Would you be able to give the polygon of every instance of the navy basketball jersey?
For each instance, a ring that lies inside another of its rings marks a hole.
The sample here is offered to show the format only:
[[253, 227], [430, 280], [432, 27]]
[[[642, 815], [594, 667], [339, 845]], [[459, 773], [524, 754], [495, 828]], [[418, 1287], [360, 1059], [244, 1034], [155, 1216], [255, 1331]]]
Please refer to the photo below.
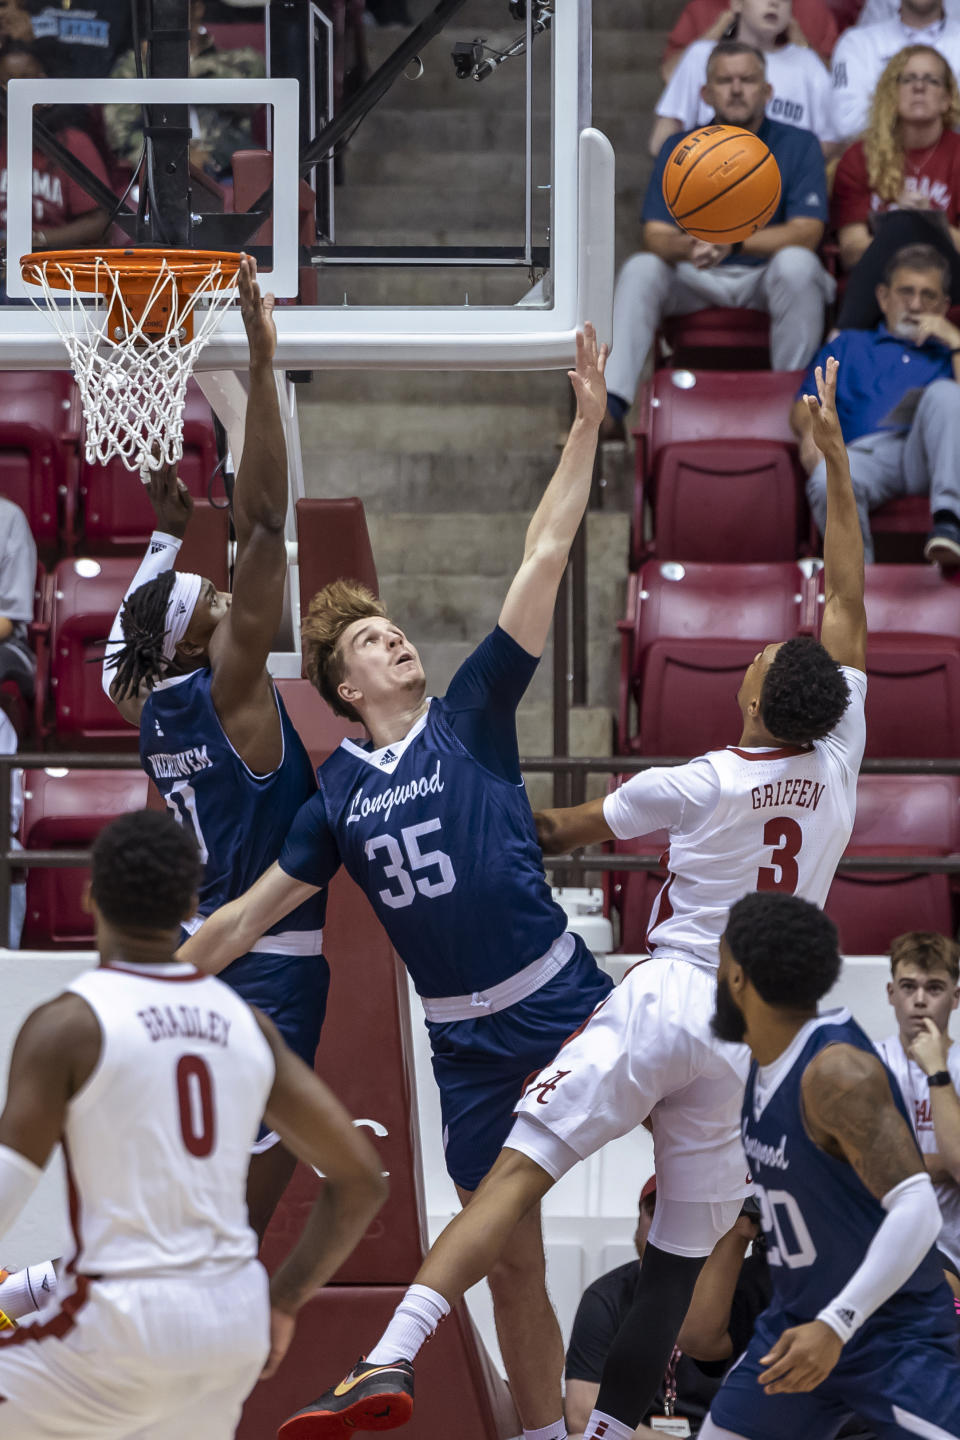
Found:
[[368, 897], [422, 997], [433, 998], [477, 992], [502, 981], [545, 954], [566, 928], [566, 915], [552, 899], [524, 785], [495, 774], [470, 754], [451, 727], [443, 699], [432, 699], [426, 712], [401, 741], [374, 751], [346, 739], [318, 770], [319, 790], [294, 829], [279, 861], [284, 871], [318, 885], [328, 880], [334, 852]]
[[[140, 755], [143, 768], [155, 784], [177, 820], [193, 829], [205, 868], [199, 896], [199, 914], [204, 917], [245, 892], [278, 857], [289, 828], [300, 807], [317, 789], [310, 758], [278, 695], [274, 691], [282, 726], [283, 748], [280, 766], [265, 776], [255, 776], [233, 748], [221, 725], [211, 697], [212, 670], [205, 666], [185, 676], [171, 678], [156, 685], [143, 706], [140, 728]], [[279, 922], [270, 933], [322, 930], [327, 893], [321, 891]]]
[[[757, 1185], [773, 1288], [772, 1309], [785, 1312], [791, 1323], [811, 1320], [834, 1298], [858, 1268], [887, 1212], [857, 1176], [851, 1165], [827, 1153], [808, 1136], [803, 1118], [801, 1085], [805, 1069], [821, 1050], [840, 1042], [876, 1055], [875, 1046], [845, 1008], [823, 1013], [803, 1027], [782, 1057], [762, 1070], [753, 1061], [746, 1085], [742, 1121], [743, 1142], [752, 1175]], [[877, 1314], [921, 1297], [944, 1283], [942, 1269], [933, 1246], [915, 1271]], [[891, 1077], [891, 1095], [909, 1128], [909, 1120], [897, 1086]]]

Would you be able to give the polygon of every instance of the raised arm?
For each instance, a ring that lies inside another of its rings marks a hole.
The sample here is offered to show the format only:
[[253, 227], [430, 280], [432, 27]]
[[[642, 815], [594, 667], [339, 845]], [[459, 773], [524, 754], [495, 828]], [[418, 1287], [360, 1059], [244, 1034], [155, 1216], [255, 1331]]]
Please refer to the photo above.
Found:
[[867, 629], [864, 601], [864, 561], [863, 538], [851, 478], [849, 463], [836, 409], [837, 360], [828, 358], [825, 373], [817, 366], [816, 379], [819, 398], [804, 395], [794, 408], [794, 421], [802, 446], [813, 446], [825, 458], [827, 485], [827, 516], [823, 541], [824, 557], [825, 602], [821, 633], [822, 644], [839, 664], [865, 670]]
[[[960, 1098], [952, 1082], [929, 1087], [930, 1107], [937, 1147], [937, 1156], [924, 1156], [928, 1171], [942, 1175], [960, 1186]], [[949, 1035], [942, 1032], [930, 1018], [926, 1017], [923, 1022], [924, 1027], [908, 1046], [908, 1054], [928, 1077], [944, 1072], [949, 1074], [948, 1055], [951, 1044]]]
[[352, 1252], [387, 1197], [388, 1186], [371, 1142], [354, 1126], [346, 1110], [312, 1070], [287, 1048], [272, 1022], [255, 1010], [254, 1014], [274, 1055], [276, 1073], [266, 1112], [266, 1121], [298, 1159], [321, 1172], [325, 1180], [295, 1246], [271, 1279], [271, 1349], [263, 1374], [266, 1379], [275, 1372], [292, 1339], [296, 1314]]
[[177, 950], [178, 958], [209, 974], [217, 974], [235, 959], [249, 952], [253, 944], [274, 925], [321, 888], [292, 878], [275, 862], [244, 894], [212, 913], [198, 930]]
[[558, 466], [528, 526], [522, 563], [509, 589], [498, 623], [530, 656], [542, 655], [553, 616], [557, 593], [572, 543], [589, 501], [599, 428], [606, 409], [606, 389], [603, 378], [608, 346], [598, 346], [594, 328], [589, 322], [577, 336], [577, 368], [569, 373], [577, 400], [577, 413]]
[[239, 273], [240, 304], [250, 350], [249, 384], [243, 452], [233, 497], [233, 519], [238, 543], [230, 612], [216, 629], [211, 647], [212, 694], [218, 713], [228, 728], [232, 713], [247, 706], [254, 688], [261, 694], [267, 658], [282, 616], [286, 575], [285, 523], [288, 494], [288, 476], [286, 446], [272, 362], [276, 345], [276, 328], [273, 320], [274, 296], [261, 297], [254, 260], [244, 256]]

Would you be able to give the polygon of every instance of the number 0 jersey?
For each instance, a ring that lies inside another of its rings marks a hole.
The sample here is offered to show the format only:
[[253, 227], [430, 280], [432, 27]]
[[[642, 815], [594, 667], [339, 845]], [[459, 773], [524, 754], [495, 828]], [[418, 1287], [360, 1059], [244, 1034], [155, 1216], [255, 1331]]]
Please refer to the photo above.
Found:
[[860, 670], [842, 667], [851, 698], [841, 721], [827, 737], [806, 747], [788, 746], [773, 749], [733, 747], [710, 752], [684, 766], [655, 768], [633, 777], [604, 800], [604, 816], [616, 836], [625, 840], [666, 828], [671, 838], [664, 860], [669, 875], [653, 906], [646, 942], [652, 951], [674, 952], [715, 967], [719, 962], [719, 943], [730, 907], [747, 891], [777, 891], [796, 895], [822, 907], [853, 828], [856, 806], [856, 783], [865, 743], [864, 706], [867, 676]]
[[67, 988], [87, 1002], [101, 1026], [101, 1052], [92, 1075], [68, 1104], [62, 1139], [67, 1164], [78, 1272], [90, 1275], [158, 1274], [233, 1265], [256, 1256], [258, 1243], [247, 1219], [246, 1180], [251, 1150], [274, 1080], [274, 1057], [250, 1009], [227, 985], [184, 964], [140, 965], [112, 963], [79, 975]]
[[[743, 1145], [760, 1200], [773, 1292], [771, 1309], [784, 1313], [787, 1325], [812, 1320], [843, 1288], [860, 1265], [886, 1213], [858, 1176], [851, 1165], [827, 1153], [809, 1137], [803, 1117], [802, 1082], [807, 1067], [822, 1050], [834, 1044], [848, 1044], [876, 1056], [874, 1045], [845, 1008], [826, 1012], [807, 1022], [778, 1060], [762, 1069], [753, 1061], [746, 1084], [742, 1116]], [[932, 1247], [915, 1271], [862, 1329], [918, 1299], [922, 1301], [944, 1281], [936, 1247]], [[892, 1101], [909, 1126], [906, 1109], [893, 1075], [888, 1074]]]
[[[471, 994], [498, 983], [545, 955], [566, 928], [566, 916], [550, 895], [532, 814], [516, 757], [515, 709], [537, 663], [498, 627], [465, 662], [442, 699], [435, 699], [402, 740], [374, 751], [345, 739], [318, 771], [319, 792], [302, 809], [279, 859], [282, 870], [308, 883], [324, 886], [341, 861], [366, 894], [422, 996], [429, 998]], [[468, 733], [479, 737], [469, 750], [455, 728], [468, 712], [481, 719]], [[499, 725], [501, 772], [490, 734]], [[476, 757], [485, 740], [487, 764]]]
[[[193, 828], [205, 867], [198, 908], [201, 918], [245, 892], [278, 857], [290, 826], [303, 802], [317, 791], [310, 758], [280, 699], [274, 691], [282, 726], [283, 746], [281, 764], [266, 776], [255, 775], [236, 752], [221, 725], [211, 696], [212, 670], [207, 666], [182, 677], [174, 677], [155, 686], [143, 708], [140, 727], [140, 760], [177, 820]], [[320, 954], [326, 897], [323, 891], [295, 909], [269, 932], [291, 938], [283, 953]], [[257, 949], [267, 951], [268, 945], [261, 941]]]

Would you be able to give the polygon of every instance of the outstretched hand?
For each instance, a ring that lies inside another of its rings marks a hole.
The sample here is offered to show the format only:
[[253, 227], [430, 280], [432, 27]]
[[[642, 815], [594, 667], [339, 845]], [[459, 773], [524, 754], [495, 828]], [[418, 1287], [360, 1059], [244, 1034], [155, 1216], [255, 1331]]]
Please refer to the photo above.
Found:
[[273, 317], [275, 298], [272, 293], [262, 296], [256, 277], [257, 271], [255, 258], [245, 254], [241, 259], [238, 280], [239, 297], [242, 316], [248, 339], [251, 365], [271, 365], [275, 351], [277, 340], [276, 326]]
[[576, 344], [577, 349], [576, 370], [567, 371], [577, 399], [577, 419], [599, 426], [606, 412], [607, 397], [604, 374], [609, 348], [605, 343], [598, 347], [596, 331], [593, 325], [587, 321], [582, 332], [577, 331]]
[[760, 1357], [760, 1364], [769, 1367], [758, 1374], [757, 1380], [767, 1394], [808, 1392], [814, 1389], [830, 1374], [840, 1357], [844, 1344], [830, 1326], [818, 1319], [805, 1324], [785, 1330], [768, 1353]]
[[177, 538], [183, 538], [193, 510], [193, 499], [183, 482], [178, 479], [176, 464], [164, 464], [157, 470], [151, 471], [147, 485], [147, 493], [156, 516], [158, 529]]
[[835, 358], [830, 357], [827, 361], [825, 374], [820, 366], [816, 367], [815, 378], [819, 398], [808, 395], [804, 396], [804, 402], [811, 420], [811, 431], [813, 442], [821, 453], [837, 443], [843, 445], [843, 438], [836, 408], [836, 384], [839, 365]]

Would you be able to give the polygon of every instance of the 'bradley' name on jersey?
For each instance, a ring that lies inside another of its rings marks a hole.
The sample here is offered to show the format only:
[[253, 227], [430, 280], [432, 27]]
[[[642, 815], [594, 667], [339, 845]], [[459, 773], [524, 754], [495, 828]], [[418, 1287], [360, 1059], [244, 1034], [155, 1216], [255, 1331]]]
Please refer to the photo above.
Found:
[[795, 777], [784, 780], [753, 787], [751, 791], [752, 809], [792, 805], [802, 808], [810, 808], [816, 810], [827, 786], [823, 783]]
[[362, 787], [354, 794], [346, 820], [346, 824], [356, 823], [372, 814], [381, 815], [384, 821], [388, 821], [393, 808], [407, 803], [411, 800], [442, 792], [445, 784], [440, 777], [441, 762], [438, 758], [433, 774], [385, 789], [380, 793], [371, 797], [364, 796]]
[[218, 1012], [187, 1005], [148, 1006], [136, 1013], [153, 1042], [165, 1039], [187, 1039], [207, 1042], [227, 1048], [229, 1044], [229, 1034], [231, 1022]]

